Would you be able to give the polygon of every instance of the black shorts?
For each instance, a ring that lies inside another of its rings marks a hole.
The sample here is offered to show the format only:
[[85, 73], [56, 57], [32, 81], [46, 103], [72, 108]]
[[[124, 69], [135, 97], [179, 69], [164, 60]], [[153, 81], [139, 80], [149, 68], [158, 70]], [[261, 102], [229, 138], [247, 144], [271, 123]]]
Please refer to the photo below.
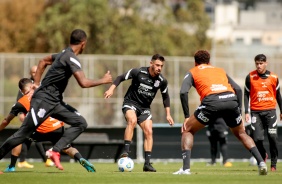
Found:
[[124, 103], [122, 107], [122, 110], [125, 117], [125, 115], [127, 110], [134, 110], [136, 114], [137, 118], [137, 123], [139, 124], [146, 120], [151, 120], [152, 118], [152, 117], [151, 113], [150, 108], [143, 108], [139, 106], [132, 104], [128, 103]]
[[231, 128], [238, 126], [241, 124], [242, 117], [241, 115], [239, 106], [237, 101], [231, 100], [233, 101], [212, 101], [203, 103], [203, 101], [201, 104], [196, 110], [194, 113], [195, 118], [201, 123], [205, 125], [210, 125], [208, 124], [212, 123], [218, 118], [222, 117], [226, 123], [227, 126]]

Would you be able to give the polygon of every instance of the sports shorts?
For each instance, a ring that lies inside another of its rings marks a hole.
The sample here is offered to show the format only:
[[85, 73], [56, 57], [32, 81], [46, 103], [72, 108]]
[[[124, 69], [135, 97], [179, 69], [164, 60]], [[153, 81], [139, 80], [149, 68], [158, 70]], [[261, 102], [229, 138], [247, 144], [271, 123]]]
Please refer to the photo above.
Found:
[[151, 120], [152, 118], [151, 112], [150, 108], [143, 108], [139, 106], [132, 104], [128, 103], [124, 103], [122, 107], [122, 110], [125, 117], [125, 115], [127, 110], [134, 110], [136, 114], [137, 118], [137, 123], [139, 124], [145, 121], [146, 120]]
[[203, 101], [200, 105], [195, 111], [194, 114], [195, 118], [201, 123], [205, 125], [209, 125], [210, 123], [214, 123], [214, 122], [217, 118], [222, 117], [226, 123], [227, 127], [233, 128], [239, 126], [241, 123], [242, 117], [241, 115], [239, 106], [237, 101], [232, 100], [230, 101], [211, 101], [203, 103]]

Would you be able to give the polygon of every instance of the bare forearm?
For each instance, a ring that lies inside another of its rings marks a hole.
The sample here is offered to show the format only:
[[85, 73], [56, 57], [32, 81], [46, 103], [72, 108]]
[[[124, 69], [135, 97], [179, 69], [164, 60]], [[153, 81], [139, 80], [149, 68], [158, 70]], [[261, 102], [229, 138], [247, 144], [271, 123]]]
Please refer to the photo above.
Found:
[[110, 71], [109, 71], [100, 79], [95, 80], [86, 78], [84, 72], [81, 70], [76, 71], [78, 72], [73, 73], [74, 76], [78, 82], [79, 85], [83, 88], [88, 88], [98, 86], [104, 84], [112, 83], [112, 77], [110, 73]]
[[40, 60], [37, 67], [36, 73], [34, 77], [34, 84], [38, 86], [39, 86], [41, 78], [41, 77], [47, 66], [52, 64], [52, 55], [48, 55], [50, 56], [47, 56]]
[[15, 116], [11, 114], [9, 114], [2, 122], [0, 126], [0, 131], [2, 131], [10, 122]]
[[172, 115], [170, 113], [170, 107], [166, 107], [165, 110], [167, 116], [168, 116]]
[[108, 84], [107, 83], [103, 78], [101, 79], [94, 80], [88, 79], [84, 80], [81, 86], [83, 88], [89, 88], [97, 86], [104, 84]]

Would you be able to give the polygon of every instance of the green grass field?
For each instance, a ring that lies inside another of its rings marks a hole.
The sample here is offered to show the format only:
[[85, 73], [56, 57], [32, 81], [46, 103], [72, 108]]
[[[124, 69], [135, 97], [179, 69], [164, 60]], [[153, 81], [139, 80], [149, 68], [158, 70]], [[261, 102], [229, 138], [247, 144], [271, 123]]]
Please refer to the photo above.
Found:
[[[135, 164], [135, 168], [132, 172], [122, 173], [118, 171], [116, 163], [94, 163], [97, 173], [88, 173], [79, 163], [69, 163], [63, 162], [64, 171], [60, 171], [54, 167], [48, 168], [42, 163], [34, 162], [35, 168], [31, 169], [24, 169], [16, 168], [16, 172], [10, 173], [5, 173], [0, 175], [0, 184], [30, 184], [34, 183], [47, 184], [58, 184], [56, 183], [65, 184], [87, 184], [85, 183], [98, 184], [102, 183], [109, 184], [137, 184], [141, 183], [148, 184], [161, 184], [165, 183], [174, 184], [182, 183], [193, 184], [233, 184], [237, 183], [244, 184], [242, 183], [251, 184], [277, 184], [282, 182], [282, 163], [277, 164], [278, 171], [274, 172], [270, 172], [265, 176], [258, 176], [257, 166], [249, 166], [247, 162], [234, 162], [232, 168], [225, 168], [219, 164], [216, 166], [205, 166], [205, 162], [196, 162], [191, 165], [191, 175], [173, 175], [172, 173], [181, 167], [181, 163], [154, 163], [153, 166], [157, 169], [157, 173], [146, 173], [142, 172], [143, 164]], [[3, 171], [6, 167], [8, 163], [6, 162], [0, 162], [0, 169]]]

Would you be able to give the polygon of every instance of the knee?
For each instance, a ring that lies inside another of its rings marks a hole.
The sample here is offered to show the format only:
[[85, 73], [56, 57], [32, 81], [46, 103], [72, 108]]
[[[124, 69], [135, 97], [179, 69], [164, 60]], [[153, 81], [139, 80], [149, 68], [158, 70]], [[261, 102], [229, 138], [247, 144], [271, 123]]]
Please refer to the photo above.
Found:
[[149, 138], [147, 137], [152, 137], [153, 133], [153, 132], [152, 128], [146, 128], [145, 127], [144, 132], [145, 137]]
[[128, 118], [127, 125], [133, 128], [136, 126], [137, 122], [137, 118], [130, 118], [129, 120]]
[[87, 127], [88, 125], [85, 119], [83, 118], [82, 117], [79, 125], [79, 126], [82, 130], [83, 132]]

